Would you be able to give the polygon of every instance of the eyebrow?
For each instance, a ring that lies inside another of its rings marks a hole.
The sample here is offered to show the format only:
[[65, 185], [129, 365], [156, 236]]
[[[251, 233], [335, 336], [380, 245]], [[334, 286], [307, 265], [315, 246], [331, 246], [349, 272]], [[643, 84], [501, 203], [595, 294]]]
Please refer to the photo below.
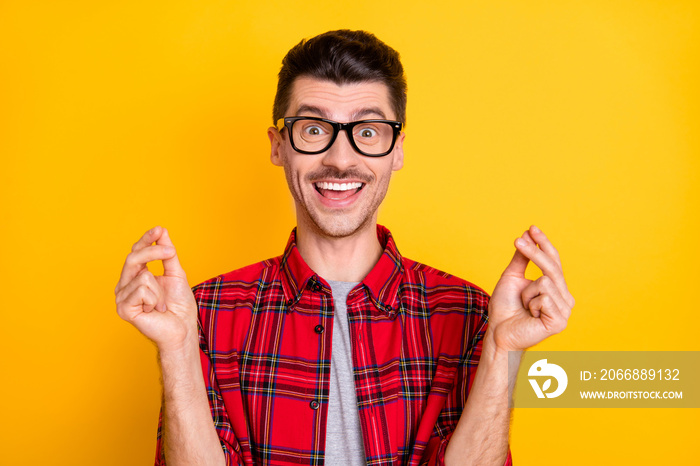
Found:
[[[303, 104], [296, 111], [297, 116], [313, 116], [320, 115], [322, 118], [329, 119], [330, 115], [325, 110], [315, 106]], [[369, 107], [357, 111], [352, 114], [351, 121], [356, 121], [368, 115], [374, 115], [378, 116], [382, 119], [386, 119], [384, 112], [380, 109], [376, 107]]]
[[368, 115], [376, 114], [378, 116], [382, 119], [386, 119], [386, 115], [379, 108], [373, 107], [371, 108], [366, 108], [356, 112], [352, 116], [353, 120], [357, 120]]

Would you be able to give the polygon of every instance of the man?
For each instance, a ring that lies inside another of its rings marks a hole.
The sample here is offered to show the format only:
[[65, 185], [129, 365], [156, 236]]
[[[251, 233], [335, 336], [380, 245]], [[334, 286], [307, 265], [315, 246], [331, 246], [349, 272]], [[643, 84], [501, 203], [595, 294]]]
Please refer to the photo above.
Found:
[[[386, 193], [392, 171], [402, 168], [406, 93], [403, 70], [397, 53], [366, 31], [332, 31], [296, 45], [284, 58], [273, 113], [276, 126], [268, 129], [272, 163], [283, 167], [296, 207], [297, 225], [282, 256], [224, 274], [194, 287], [192, 293], [166, 229], [155, 226], [131, 248], [115, 291], [118, 313], [157, 344], [163, 380], [163, 406], [156, 464], [184, 464], [511, 464], [508, 447], [509, 407], [508, 357], [564, 329], [574, 301], [567, 289], [557, 252], [543, 233], [533, 226], [515, 241], [516, 251], [491, 297], [471, 284], [401, 256], [389, 231], [377, 223], [377, 211]], [[525, 267], [531, 259], [545, 274], [535, 282], [524, 278]], [[165, 275], [157, 277], [148, 272], [146, 263], [162, 259]]]

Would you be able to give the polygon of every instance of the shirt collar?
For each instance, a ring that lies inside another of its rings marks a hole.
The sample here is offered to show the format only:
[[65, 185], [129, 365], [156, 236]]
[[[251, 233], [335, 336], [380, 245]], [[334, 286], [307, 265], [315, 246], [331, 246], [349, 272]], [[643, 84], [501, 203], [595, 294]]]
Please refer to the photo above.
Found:
[[[365, 286], [372, 303], [377, 309], [391, 318], [395, 317], [400, 309], [400, 302], [398, 294], [399, 287], [403, 277], [404, 270], [401, 256], [390, 232], [387, 228], [381, 225], [377, 225], [377, 237], [384, 250], [377, 263], [361, 283]], [[291, 233], [281, 261], [281, 279], [287, 308], [291, 310], [301, 296], [304, 289], [313, 287], [322, 282], [321, 278], [306, 264], [298, 250], [296, 243], [296, 227]]]

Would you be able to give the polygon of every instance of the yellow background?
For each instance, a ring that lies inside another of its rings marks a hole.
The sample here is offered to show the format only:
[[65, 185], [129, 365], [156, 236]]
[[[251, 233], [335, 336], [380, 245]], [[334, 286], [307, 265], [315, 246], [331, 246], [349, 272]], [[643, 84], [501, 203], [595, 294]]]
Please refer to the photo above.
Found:
[[[0, 424], [0, 465], [152, 465], [160, 391], [154, 346], [116, 316], [113, 292], [125, 255], [144, 231], [157, 224], [168, 226], [192, 283], [280, 253], [295, 221], [282, 170], [269, 164], [267, 134], [279, 64], [285, 52], [302, 38], [339, 27], [370, 30], [401, 52], [410, 84], [405, 168], [396, 175], [379, 219], [393, 230], [402, 254], [468, 279], [491, 291], [513, 251], [512, 241], [532, 222], [544, 229], [560, 249], [577, 306], [566, 331], [538, 346], [540, 350], [700, 350], [695, 335], [700, 322], [697, 306], [700, 259], [698, 243], [700, 83], [700, 3], [668, 0], [383, 2], [373, 1], [244, 2], [224, 1], [6, 1], [0, 2], [0, 278], [2, 285]], [[511, 439], [516, 465], [696, 464], [698, 409], [515, 410]]]

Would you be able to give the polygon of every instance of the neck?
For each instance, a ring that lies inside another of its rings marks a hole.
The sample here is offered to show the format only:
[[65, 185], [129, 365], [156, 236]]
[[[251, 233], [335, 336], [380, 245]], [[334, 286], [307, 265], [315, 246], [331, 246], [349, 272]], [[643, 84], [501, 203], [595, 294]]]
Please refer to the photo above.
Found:
[[300, 221], [297, 227], [297, 247], [303, 259], [315, 273], [327, 280], [351, 282], [359, 282], [363, 280], [376, 264], [383, 253], [383, 249], [377, 237], [376, 220], [364, 226], [350, 236], [337, 238], [324, 235]]

